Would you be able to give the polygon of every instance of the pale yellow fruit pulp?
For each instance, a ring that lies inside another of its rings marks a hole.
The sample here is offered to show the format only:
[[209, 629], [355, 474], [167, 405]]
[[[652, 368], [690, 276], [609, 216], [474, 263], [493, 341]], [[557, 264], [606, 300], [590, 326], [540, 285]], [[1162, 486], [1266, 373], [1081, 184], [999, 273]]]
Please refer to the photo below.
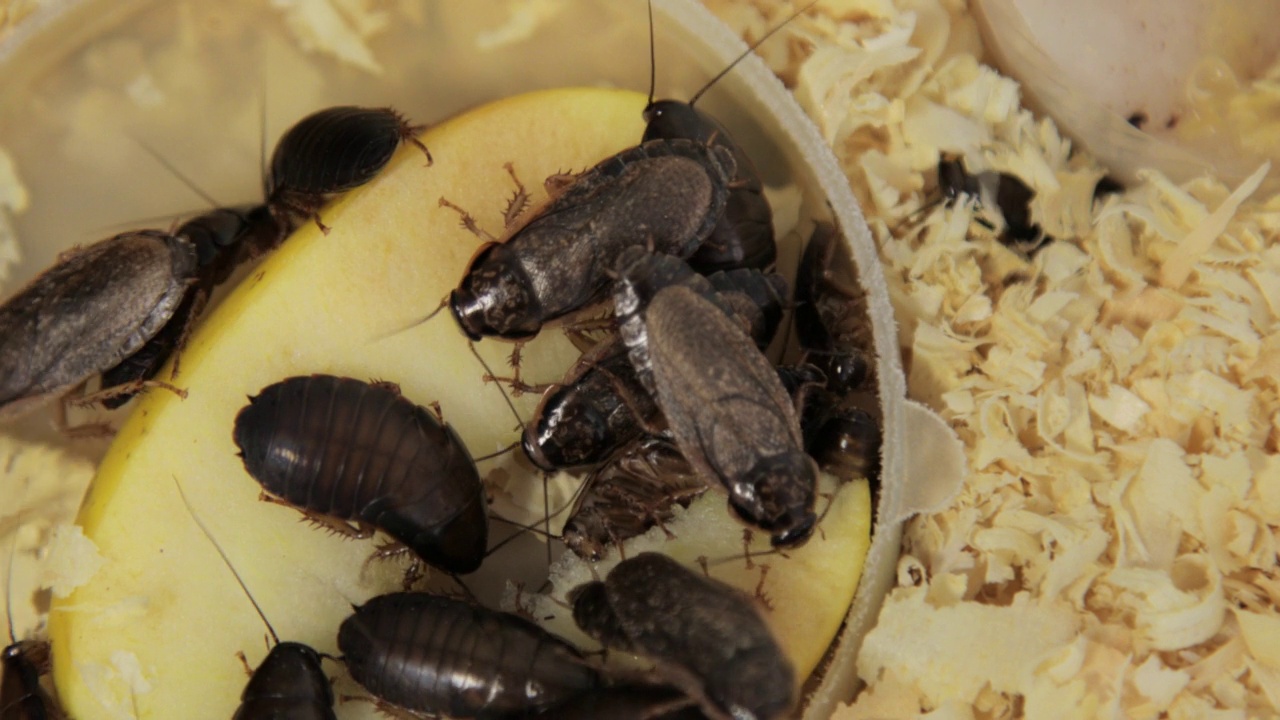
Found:
[[[77, 520], [107, 562], [87, 584], [53, 606], [50, 623], [56, 688], [72, 718], [230, 718], [247, 678], [237, 652], [255, 666], [267, 652], [264, 627], [217, 552], [193, 521], [175, 485], [177, 481], [280, 635], [336, 655], [336, 629], [355, 603], [400, 587], [403, 564], [367, 561], [374, 542], [338, 538], [305, 524], [297, 510], [259, 501], [259, 487], [244, 471], [231, 435], [235, 415], [261, 388], [290, 376], [317, 373], [395, 381], [416, 404], [436, 403], [475, 457], [499, 450], [519, 437], [515, 421], [496, 384], [482, 382], [483, 371], [448, 312], [413, 328], [455, 286], [481, 241], [460, 227], [458, 214], [439, 205], [442, 197], [472, 212], [487, 231], [501, 235], [503, 210], [515, 187], [503, 164], [510, 163], [538, 202], [543, 178], [559, 172], [584, 169], [639, 139], [645, 97], [629, 91], [570, 89], [527, 94], [484, 106], [429, 129], [421, 137], [435, 159], [429, 167], [421, 150], [406, 143], [379, 177], [322, 211], [328, 235], [309, 222], [248, 277], [210, 316], [183, 352], [176, 384], [190, 391], [185, 401], [164, 390], [148, 392], [122, 428], [89, 491]], [[765, 589], [799, 666], [810, 669], [833, 635], [848, 605], [865, 550], [867, 503], [856, 514], [863, 543], [851, 559], [847, 542], [827, 562], [775, 571], [789, 585], [819, 588], [807, 593]], [[538, 382], [558, 378], [579, 354], [560, 331], [548, 331], [524, 348], [524, 375]], [[722, 495], [711, 492], [703, 512], [721, 519], [727, 537], [741, 537], [741, 526], [729, 519]], [[503, 371], [512, 345], [487, 339], [476, 346], [492, 368]], [[516, 453], [480, 464], [485, 474], [530, 474]], [[339, 717], [372, 717], [372, 704], [340, 703]], [[538, 398], [529, 394], [514, 400], [523, 417], [531, 415]], [[337, 664], [325, 663], [328, 674], [344, 674]], [[743, 587], [754, 588], [756, 577], [744, 575]], [[791, 627], [802, 616], [822, 619]]]

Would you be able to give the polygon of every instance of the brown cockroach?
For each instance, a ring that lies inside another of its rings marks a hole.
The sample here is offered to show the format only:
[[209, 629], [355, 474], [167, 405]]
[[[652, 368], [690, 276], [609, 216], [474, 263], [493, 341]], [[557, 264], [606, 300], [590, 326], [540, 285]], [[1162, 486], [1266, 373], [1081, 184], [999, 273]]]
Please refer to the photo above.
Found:
[[102, 405], [109, 409], [117, 408], [129, 400], [185, 342], [215, 289], [229, 278], [235, 268], [275, 248], [284, 238], [285, 232], [264, 204], [231, 208], [218, 208], [179, 225], [174, 235], [191, 241], [197, 252], [197, 265], [182, 301], [164, 326], [141, 347], [116, 365], [102, 372], [101, 387], [108, 390], [100, 394]]
[[337, 642], [352, 677], [374, 696], [409, 710], [460, 718], [519, 717], [534, 714], [603, 684], [600, 676], [574, 647], [518, 615], [494, 611], [449, 598], [422, 593], [396, 593], [375, 597], [360, 607], [340, 625]]
[[[1039, 224], [1032, 221], [1030, 204], [1036, 193], [1020, 178], [1007, 172], [983, 171], [974, 175], [967, 171], [961, 157], [943, 154], [937, 166], [937, 182], [939, 190], [947, 204], [955, 203], [963, 197], [970, 197], [979, 208], [988, 203], [993, 204], [1003, 218], [1004, 226], [999, 237], [1001, 244], [1031, 256], [1054, 239], [1044, 233]], [[992, 228], [986, 220], [978, 220], [987, 227]]]
[[863, 294], [859, 289], [846, 286], [835, 278], [832, 269], [837, 258], [841, 236], [833, 225], [821, 222], [815, 226], [797, 269], [795, 299], [795, 325], [805, 361], [819, 368], [827, 379], [826, 388], [839, 396], [867, 387], [874, 379], [870, 357], [874, 357], [869, 319]]
[[709, 488], [706, 481], [696, 473], [675, 445], [666, 439], [650, 436], [632, 442], [589, 476], [581, 490], [562, 531], [562, 540], [569, 549], [584, 559], [596, 562], [603, 557], [608, 547], [640, 534], [671, 519], [676, 505], [686, 507]]
[[[621, 251], [629, 247], [651, 245], [653, 250], [687, 258], [697, 249], [722, 214], [735, 166], [731, 151], [686, 140], [657, 140], [634, 147], [610, 157], [575, 178], [501, 242], [489, 242], [477, 252], [458, 288], [451, 293], [448, 304], [459, 326], [473, 341], [487, 335], [518, 340], [534, 336], [544, 324], [606, 298], [609, 290], [609, 272]], [[464, 214], [464, 224], [475, 224]]]
[[373, 383], [325, 375], [290, 378], [264, 388], [236, 417], [234, 436], [247, 470], [267, 492], [309, 513], [357, 522], [360, 531], [341, 521], [328, 523], [334, 530], [355, 536], [367, 536], [374, 527], [382, 530], [430, 565], [454, 574], [476, 571], [485, 555], [488, 532], [485, 493], [475, 464], [455, 432], [426, 409], [406, 400], [393, 383]]
[[815, 430], [806, 433], [807, 450], [821, 468], [843, 481], [865, 479], [870, 484], [873, 494], [878, 491], [882, 434], [881, 425], [871, 413], [858, 408], [845, 408], [832, 412]]
[[811, 2], [768, 32], [710, 80], [686, 102], [671, 99], [654, 100], [654, 89], [656, 73], [652, 5], [650, 0], [649, 7], [651, 72], [649, 100], [643, 112], [646, 127], [641, 142], [659, 139], [685, 139], [703, 143], [713, 143], [730, 151], [735, 159], [735, 171], [724, 213], [709, 236], [688, 260], [690, 266], [703, 273], [746, 267], [764, 269], [774, 265], [777, 252], [770, 205], [764, 194], [764, 186], [756, 167], [745, 151], [716, 119], [693, 106], [701, 96], [768, 38], [815, 3]]
[[403, 142], [414, 143], [426, 156], [429, 165], [432, 159], [429, 151], [415, 136], [423, 128], [411, 124], [398, 112], [391, 108], [367, 108], [351, 106], [336, 106], [317, 111], [297, 122], [279, 139], [273, 154], [269, 173], [264, 180], [266, 202], [282, 226], [292, 229], [305, 220], [313, 219], [326, 234], [329, 229], [320, 221], [318, 210], [330, 197], [367, 183], [386, 165]]
[[198, 253], [191, 240], [152, 229], [125, 233], [64, 254], [58, 263], [32, 281], [0, 307], [0, 418], [15, 417], [33, 409], [50, 396], [70, 390], [91, 377], [109, 369], [142, 348], [167, 323], [184, 300], [198, 267]]
[[[645, 428], [659, 422], [660, 412], [634, 370], [621, 339], [615, 336], [596, 345], [573, 366], [559, 385], [547, 391], [524, 433], [521, 444], [528, 458], [540, 468], [551, 471], [601, 463], [625, 444], [639, 436]], [[662, 283], [693, 282], [705, 292], [709, 284], [718, 302], [735, 318], [746, 325], [760, 348], [768, 346], [780, 322], [788, 290], [782, 276], [746, 269], [715, 273], [704, 280], [680, 260], [672, 258], [664, 264]]]
[[654, 660], [658, 673], [696, 699], [708, 714], [742, 720], [767, 720], [784, 716], [795, 704], [795, 672], [752, 598], [732, 587], [693, 571], [662, 554], [646, 552], [623, 561], [613, 568], [604, 581], [591, 582], [573, 589], [569, 595], [576, 625], [606, 646], [640, 654]]
[[621, 255], [614, 295], [620, 331], [641, 381], [657, 401], [669, 430], [681, 451], [699, 473], [727, 488], [731, 506], [745, 522], [768, 531], [775, 546], [792, 546], [808, 540], [815, 523], [816, 467], [805, 451], [797, 413], [772, 364], [715, 300], [692, 284], [662, 285], [658, 269], [671, 260], [653, 256], [638, 248]]
[[3, 678], [0, 682], [0, 717], [4, 720], [45, 720], [57, 717], [48, 698], [40, 684], [40, 677], [49, 670], [49, 646], [47, 642], [28, 641], [15, 641], [10, 627], [10, 643], [0, 655], [3, 669]]

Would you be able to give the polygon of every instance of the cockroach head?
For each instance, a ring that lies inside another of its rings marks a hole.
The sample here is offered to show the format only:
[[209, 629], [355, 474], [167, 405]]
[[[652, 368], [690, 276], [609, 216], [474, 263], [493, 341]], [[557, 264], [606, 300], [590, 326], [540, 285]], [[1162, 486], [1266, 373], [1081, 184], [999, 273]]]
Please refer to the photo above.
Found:
[[475, 266], [449, 298], [450, 308], [458, 324], [471, 340], [478, 340], [485, 336], [494, 336], [514, 340], [529, 338], [537, 334], [541, 327], [539, 302], [533, 293], [532, 286], [521, 269], [500, 260], [479, 267]]
[[643, 111], [643, 116], [646, 126], [642, 142], [655, 139], [686, 138], [706, 143], [709, 138], [708, 128], [715, 129], [715, 125], [709, 125], [690, 104], [675, 100], [659, 100], [650, 102]]
[[541, 469], [550, 472], [600, 461], [614, 441], [608, 426], [608, 420], [584, 397], [567, 389], [563, 389], [548, 398], [535, 422], [527, 427], [522, 440], [523, 447], [530, 460]]
[[730, 494], [730, 506], [746, 522], [771, 533], [771, 543], [776, 547], [796, 547], [807, 541], [816, 523], [814, 509], [817, 474], [816, 464], [805, 454], [792, 452], [763, 458], [748, 471]]

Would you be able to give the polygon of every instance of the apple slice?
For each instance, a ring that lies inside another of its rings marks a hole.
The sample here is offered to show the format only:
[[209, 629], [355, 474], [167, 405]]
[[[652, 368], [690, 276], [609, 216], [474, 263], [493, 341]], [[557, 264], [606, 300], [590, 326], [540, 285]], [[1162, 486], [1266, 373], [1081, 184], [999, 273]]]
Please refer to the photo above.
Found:
[[[538, 203], [543, 177], [589, 166], [639, 139], [645, 96], [621, 90], [569, 89], [518, 96], [479, 108], [434, 127], [420, 136], [436, 160], [428, 168], [417, 148], [404, 148], [378, 178], [322, 211], [328, 235], [309, 222], [237, 287], [191, 339], [174, 382], [190, 391], [185, 401], [165, 391], [147, 393], [112, 444], [84, 501], [78, 522], [106, 561], [87, 583], [53, 606], [50, 622], [55, 683], [66, 710], [79, 720], [110, 718], [230, 717], [247, 680], [238, 653], [255, 666], [268, 651], [263, 624], [183, 502], [177, 483], [281, 637], [336, 655], [336, 629], [355, 603], [400, 587], [403, 566], [394, 562], [367, 562], [376, 544], [335, 537], [305, 524], [295, 509], [259, 501], [259, 487], [244, 471], [231, 437], [234, 417], [251, 395], [287, 376], [322, 373], [398, 382], [407, 397], [422, 406], [434, 401], [476, 458], [505, 448], [518, 437], [517, 423], [497, 384], [482, 382], [483, 368], [447, 311], [418, 326], [461, 277], [480, 240], [460, 227], [457, 213], [439, 205], [442, 197], [472, 212], [491, 233], [501, 234], [502, 212], [515, 187], [503, 166], [510, 161]], [[821, 616], [822, 631], [787, 632], [809, 666], [828, 644], [848, 606], [865, 542], [856, 563], [842, 553], [828, 560], [853, 575], [837, 591], [806, 594], [803, 607], [793, 606], [786, 588], [770, 591], [776, 618]], [[579, 354], [562, 332], [546, 330], [524, 349], [524, 376], [536, 382], [557, 379]], [[489, 482], [540, 488], [538, 478], [515, 452], [480, 463]], [[475, 346], [491, 369], [504, 371], [512, 345], [487, 339]], [[776, 572], [792, 584], [823, 588], [831, 582], [830, 569]], [[724, 538], [741, 538], [742, 526], [729, 518], [722, 495], [707, 504]], [[371, 703], [347, 701], [338, 708], [342, 718], [375, 717]], [[326, 672], [339, 676], [339, 693], [365, 694], [346, 681], [340, 664], [326, 663]], [[476, 576], [506, 577], [499, 556], [493, 556]], [[520, 415], [529, 417], [538, 399], [530, 394], [513, 400]], [[753, 590], [758, 578], [751, 574], [741, 586]]]

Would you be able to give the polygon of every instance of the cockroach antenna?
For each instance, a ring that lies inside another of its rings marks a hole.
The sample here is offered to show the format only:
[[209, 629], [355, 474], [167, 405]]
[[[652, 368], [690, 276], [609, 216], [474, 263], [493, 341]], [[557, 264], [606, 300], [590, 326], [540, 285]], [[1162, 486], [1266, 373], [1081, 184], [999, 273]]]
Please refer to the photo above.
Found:
[[195, 181], [183, 173], [170, 161], [154, 148], [139, 137], [131, 136], [133, 141], [179, 181], [213, 208], [223, 207], [213, 197], [195, 183]]
[[[21, 522], [15, 525], [9, 552], [9, 560], [6, 571], [5, 590], [6, 619], [10, 647], [17, 644], [16, 634], [13, 619], [12, 587], [13, 571], [17, 553], [18, 532], [21, 527]], [[25, 501], [25, 496], [30, 484], [30, 479], [28, 475], [23, 485], [23, 489], [17, 505], [20, 514], [22, 505]]]
[[[729, 72], [740, 62], [755, 51], [763, 43], [793, 20], [816, 5], [821, 0], [813, 0], [792, 13], [787, 19], [770, 29], [758, 40], [750, 45], [747, 49], [696, 92], [687, 103], [692, 107], [704, 93]], [[652, 93], [649, 102], [652, 104]], [[652, 21], [650, 30], [652, 34]]]
[[259, 605], [226, 554], [203, 521], [199, 518], [189, 500], [176, 474], [173, 478], [175, 486], [190, 516], [198, 527], [213, 546], [245, 594], [264, 623], [275, 645], [280, 643], [278, 636]]
[[649, 25], [649, 46], [651, 58], [650, 69], [650, 89], [646, 108], [654, 105], [656, 78], [656, 62], [655, 37], [652, 0], [648, 0], [647, 4]]
[[[544, 532], [550, 538], [550, 513], [549, 506], [548, 473], [541, 473], [544, 508]], [[500, 382], [495, 383], [516, 420], [522, 435], [525, 429], [525, 424], [509, 395], [502, 387]], [[468, 341], [469, 349], [484, 369], [488, 376], [495, 378], [495, 374], [476, 348], [474, 341]], [[552, 562], [550, 542], [547, 546], [547, 564], [549, 569]]]

